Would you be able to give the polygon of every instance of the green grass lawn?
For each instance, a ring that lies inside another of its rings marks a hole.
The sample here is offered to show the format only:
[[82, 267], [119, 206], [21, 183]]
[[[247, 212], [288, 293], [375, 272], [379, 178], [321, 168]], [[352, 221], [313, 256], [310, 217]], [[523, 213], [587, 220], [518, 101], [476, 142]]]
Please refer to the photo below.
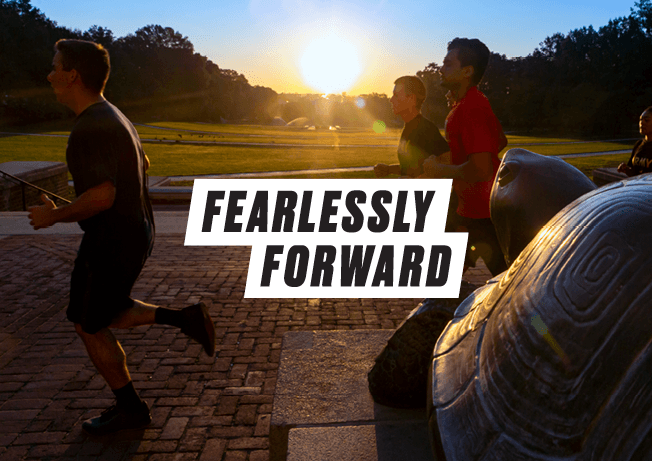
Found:
[[[157, 126], [179, 130], [207, 131], [216, 134], [202, 135], [188, 131], [173, 131], [147, 127], [137, 126], [141, 138], [175, 139], [175, 143], [150, 142], [143, 144], [152, 164], [149, 173], [154, 176], [168, 176], [296, 170], [369, 166], [379, 163], [397, 163], [396, 147], [401, 131], [397, 129], [388, 129], [384, 134], [377, 134], [370, 129], [344, 129], [340, 131], [317, 130], [309, 131], [293, 128], [244, 125], [227, 125], [171, 122], [167, 123], [158, 122]], [[59, 138], [42, 136], [0, 135], [0, 163], [17, 160], [26, 161], [65, 161], [66, 137]], [[634, 141], [621, 142], [591, 142], [576, 144], [553, 144], [531, 145], [522, 147], [543, 155], [554, 155], [631, 149]], [[211, 145], [195, 145], [182, 143], [188, 140], [207, 141], [206, 136], [223, 136], [208, 141], [258, 142], [297, 144], [297, 147], [279, 147]], [[627, 153], [615, 161], [612, 156], [574, 159], [570, 162], [589, 172], [596, 167], [617, 164], [629, 157]], [[510, 147], [528, 143], [571, 142], [579, 139], [529, 137], [509, 135]], [[52, 124], [16, 129], [20, 133], [53, 133], [67, 135], [63, 122]], [[343, 173], [335, 177], [373, 177], [372, 173]], [[334, 144], [345, 145], [357, 145], [361, 147], [329, 147]], [[380, 145], [385, 147], [363, 147], [366, 145]], [[323, 177], [318, 174], [309, 177]]]
[[[383, 133], [379, 134], [370, 129], [361, 129], [355, 128], [332, 131], [325, 129], [310, 131], [303, 128], [242, 125], [211, 125], [171, 122], [167, 123], [157, 123], [156, 126], [169, 129], [157, 129], [153, 125], [136, 127], [142, 139], [149, 139], [183, 141], [218, 142], [235, 142], [283, 144], [355, 145], [395, 145], [400, 137], [400, 129], [394, 128], [389, 128]], [[195, 133], [201, 130], [205, 133]]]
[[[353, 171], [349, 172], [334, 172], [322, 173], [300, 174], [289, 174], [270, 176], [265, 176], [265, 179], [375, 179], [374, 171]], [[193, 186], [195, 180], [185, 180], [181, 181], [172, 181], [171, 186]]]
[[147, 128], [139, 127], [138, 132], [143, 141], [161, 141], [213, 143], [223, 143], [227, 142], [236, 143], [271, 144], [288, 144], [303, 145], [301, 144], [332, 146], [343, 145], [363, 145], [386, 146], [395, 146], [398, 141], [400, 133], [395, 136], [373, 136], [367, 133], [363, 134], [354, 134], [350, 133], [344, 134], [339, 133], [323, 135], [319, 133], [312, 134], [299, 132], [295, 134], [289, 133], [282, 133], [272, 136], [265, 135], [263, 136], [249, 137], [228, 133], [217, 135], [209, 134], [203, 135], [183, 133], [183, 134], [168, 131], [158, 132]]
[[4, 136], [0, 135], [0, 163], [12, 161], [52, 161], [65, 162], [65, 151], [68, 140], [64, 137], [60, 138], [39, 136]]
[[163, 176], [278, 171], [368, 166], [378, 163], [396, 163], [396, 147], [378, 148], [344, 148], [340, 149], [324, 148], [263, 148], [212, 146], [195, 146], [191, 148], [180, 145], [146, 145], [145, 148], [151, 161], [150, 174]]
[[619, 155], [600, 156], [565, 159], [566, 161], [577, 168], [585, 174], [593, 181], [592, 171], [598, 168], [617, 167], [620, 163], [627, 162], [630, 157], [630, 154], [623, 154]]

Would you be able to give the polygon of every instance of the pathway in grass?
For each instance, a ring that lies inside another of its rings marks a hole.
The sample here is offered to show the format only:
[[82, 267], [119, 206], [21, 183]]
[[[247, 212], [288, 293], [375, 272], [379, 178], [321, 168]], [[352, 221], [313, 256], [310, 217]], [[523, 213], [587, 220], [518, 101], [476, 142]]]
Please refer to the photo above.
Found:
[[[333, 177], [334, 174], [338, 177], [348, 177], [361, 179], [373, 177], [373, 166], [365, 166], [363, 167], [335, 168], [278, 171], [269, 171], [223, 174], [192, 175], [184, 176], [170, 176], [171, 181], [177, 183], [188, 181], [189, 182], [195, 179], [224, 179], [247, 178], [287, 178], [307, 176], [314, 177]], [[615, 166], [621, 162], [626, 161], [630, 152], [629, 150], [614, 151], [559, 155], [557, 157], [565, 159], [582, 159], [590, 157], [604, 157], [595, 162], [569, 162], [578, 168], [591, 178], [590, 171], [601, 166]], [[622, 156], [626, 154], [626, 158]]]
[[557, 155], [554, 157], [565, 159], [579, 158], [586, 157], [592, 157], [610, 155], [627, 154], [631, 153], [631, 150], [619, 150], [613, 151], [595, 152], [585, 153], [567, 154], [563, 154]]

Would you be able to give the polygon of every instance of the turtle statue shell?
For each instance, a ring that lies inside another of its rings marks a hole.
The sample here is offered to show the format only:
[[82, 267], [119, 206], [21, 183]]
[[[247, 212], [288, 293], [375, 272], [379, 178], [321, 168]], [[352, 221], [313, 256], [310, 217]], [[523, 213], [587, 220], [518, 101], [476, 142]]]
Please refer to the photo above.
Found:
[[490, 200], [491, 218], [496, 230], [497, 236], [507, 264], [511, 264], [545, 224], [564, 207], [581, 196], [595, 189], [596, 185], [578, 169], [561, 159], [537, 154], [518, 147], [505, 153], [493, 184]]
[[580, 197], [552, 218], [501, 277], [477, 290], [459, 306], [437, 343], [432, 357], [428, 397], [428, 415], [433, 449], [439, 461], [510, 460], [652, 460], [652, 173], [603, 187]]

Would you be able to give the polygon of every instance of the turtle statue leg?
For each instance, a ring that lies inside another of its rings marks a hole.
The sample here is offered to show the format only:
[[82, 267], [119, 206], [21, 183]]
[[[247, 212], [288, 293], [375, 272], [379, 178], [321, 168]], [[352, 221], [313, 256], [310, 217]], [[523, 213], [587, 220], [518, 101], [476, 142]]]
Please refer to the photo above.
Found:
[[455, 310], [462, 300], [468, 297], [478, 287], [462, 280], [459, 299], [426, 299], [413, 310], [397, 329], [389, 340], [387, 345], [377, 358], [368, 375], [369, 390], [376, 403], [398, 408], [417, 408], [426, 406], [428, 374], [428, 368], [432, 352], [439, 336], [453, 316]]

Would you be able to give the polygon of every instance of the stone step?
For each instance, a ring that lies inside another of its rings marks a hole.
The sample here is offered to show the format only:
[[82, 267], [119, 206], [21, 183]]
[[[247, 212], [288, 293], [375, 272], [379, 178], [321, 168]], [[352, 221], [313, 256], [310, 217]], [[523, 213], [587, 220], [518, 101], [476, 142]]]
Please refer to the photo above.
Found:
[[394, 330], [349, 330], [345, 331], [292, 331], [284, 334], [270, 426], [270, 461], [318, 460], [323, 461], [385, 461], [389, 460], [432, 461], [425, 409], [401, 410], [375, 404], [368, 390], [367, 373]]
[[[58, 223], [48, 228], [35, 231], [29, 223], [28, 212], [0, 212], [0, 237], [11, 235], [41, 235], [48, 234], [53, 235], [82, 234], [83, 232], [77, 223]], [[170, 234], [185, 234], [187, 226], [188, 216], [188, 211], [162, 211], [154, 210], [154, 218], [157, 235]]]
[[148, 186], [149, 188], [158, 187], [162, 187], [169, 186], [171, 182], [170, 178], [166, 176], [148, 176]]
[[[171, 182], [170, 178], [165, 176], [148, 176], [148, 191], [151, 202], [158, 205], [175, 204], [190, 204], [192, 193], [192, 186], [182, 186], [178, 187], [170, 186]], [[70, 186], [74, 185], [73, 181], [67, 181]]]
[[618, 172], [616, 168], [611, 167], [607, 168], [599, 168], [592, 171], [593, 178], [593, 182], [599, 187], [616, 181], [620, 181], [628, 178], [626, 174]]
[[170, 187], [162, 187], [150, 187], [148, 191], [150, 199], [153, 204], [189, 204], [192, 196], [192, 186]]
[[[162, 187], [169, 186], [171, 182], [170, 178], [166, 176], [147, 176], [147, 182], [148, 188]], [[74, 186], [74, 182], [71, 180], [67, 182], [70, 187]]]

